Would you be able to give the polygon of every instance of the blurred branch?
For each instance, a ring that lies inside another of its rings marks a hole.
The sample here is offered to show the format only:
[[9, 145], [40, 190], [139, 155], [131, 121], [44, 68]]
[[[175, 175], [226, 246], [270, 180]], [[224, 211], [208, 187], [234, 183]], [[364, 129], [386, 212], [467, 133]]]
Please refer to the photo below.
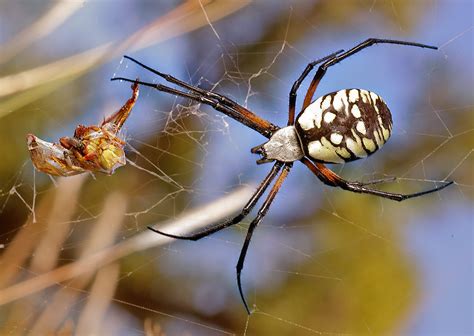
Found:
[[[202, 27], [208, 24], [208, 19], [212, 22], [218, 21], [247, 5], [250, 1], [202, 1], [202, 6], [205, 6], [206, 16], [202, 11], [199, 1], [189, 0], [136, 32], [122, 42], [111, 42], [60, 60], [25, 71], [0, 78], [0, 97], [6, 96], [46, 84], [52, 84], [54, 88], [64, 84], [64, 80], [71, 80], [79, 76], [92, 68], [121, 55], [126, 51], [136, 51]], [[14, 97], [0, 104], [0, 118], [32, 101], [23, 96], [20, 100]], [[33, 99], [38, 99], [42, 94], [35, 94]], [[44, 95], [52, 90], [42, 90]]]
[[[57, 241], [61, 240], [63, 223], [71, 219], [72, 213], [68, 210], [73, 209], [83, 184], [86, 179], [87, 175], [79, 175], [69, 179], [60, 179], [55, 193], [49, 193], [45, 196], [37, 209], [33, 209], [38, 219], [37, 223], [33, 221], [33, 215], [27, 220], [0, 258], [0, 288], [7, 286], [17, 275], [22, 270], [21, 266], [29, 259], [31, 255], [35, 255], [32, 260], [31, 264], [35, 272], [48, 271], [55, 266], [59, 252], [60, 247], [57, 247]], [[51, 238], [47, 235], [48, 231], [48, 225], [50, 230], [54, 233]]]
[[39, 19], [16, 35], [0, 47], [2, 49], [2, 53], [0, 53], [0, 63], [4, 63], [19, 53], [30, 44], [46, 36], [61, 25], [83, 5], [83, 2], [79, 1], [59, 1], [44, 14]]
[[[145, 250], [154, 247], [162, 246], [174, 240], [174, 239], [146, 230], [114, 246], [101, 251], [86, 256], [76, 261], [58, 268], [49, 272], [11, 286], [0, 291], [0, 305], [19, 299], [37, 292], [48, 287], [83, 274], [94, 271], [105, 265], [109, 264], [132, 253]], [[193, 210], [188, 211], [177, 218], [163, 223], [153, 225], [159, 225], [161, 230], [175, 234], [188, 234], [203, 228], [213, 223], [221, 221], [242, 208], [247, 200], [251, 197], [254, 188], [247, 186], [239, 189], [211, 203]]]
[[64, 245], [69, 235], [71, 224], [76, 211], [76, 205], [80, 196], [80, 192], [83, 185], [87, 178], [87, 175], [75, 177], [69, 181], [65, 179], [60, 179], [58, 188], [55, 199], [49, 206], [49, 213], [45, 223], [46, 225], [44, 234], [32, 253], [33, 257], [30, 263], [30, 270], [36, 274], [43, 273], [55, 268]]
[[[89, 284], [93, 277], [95, 272], [93, 270], [76, 277], [65, 286], [49, 297], [48, 304], [42, 311], [31, 329], [31, 334], [36, 335], [45, 334], [50, 330], [56, 330], [67, 316], [80, 294], [80, 290], [84, 288]], [[90, 238], [84, 246], [82, 250], [82, 254], [79, 260], [111, 245], [114, 241], [121, 227], [126, 207], [126, 201], [125, 196], [118, 193], [112, 193], [107, 197], [102, 215], [98, 221], [93, 227], [93, 231], [89, 234]], [[102, 277], [100, 271], [97, 276], [96, 283]], [[96, 300], [93, 296], [91, 291], [90, 300]], [[109, 284], [109, 290], [116, 287]], [[100, 297], [96, 298], [100, 301]], [[118, 274], [118, 267], [116, 272]], [[100, 319], [95, 321], [102, 321]]]
[[120, 268], [118, 263], [113, 263], [98, 271], [94, 282], [90, 290], [90, 294], [84, 309], [79, 318], [77, 325], [76, 335], [100, 335], [100, 329], [101, 323], [104, 319], [107, 310], [114, 296], [116, 287], [118, 285], [120, 273]]

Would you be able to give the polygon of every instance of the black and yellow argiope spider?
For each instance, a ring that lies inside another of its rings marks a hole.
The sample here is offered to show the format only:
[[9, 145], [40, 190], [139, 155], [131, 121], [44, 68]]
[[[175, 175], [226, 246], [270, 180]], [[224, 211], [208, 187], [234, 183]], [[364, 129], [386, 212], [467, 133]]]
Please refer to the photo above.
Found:
[[[170, 82], [188, 91], [182, 91], [160, 84], [148, 83], [120, 77], [111, 79], [136, 83], [154, 88], [160, 91], [190, 99], [208, 105], [269, 138], [264, 144], [252, 148], [251, 152], [262, 155], [257, 164], [275, 162], [271, 170], [241, 212], [233, 218], [200, 232], [187, 236], [179, 236], [149, 228], [156, 232], [175, 239], [197, 240], [240, 222], [253, 208], [275, 178], [279, 174], [275, 182], [257, 215], [249, 226], [236, 268], [238, 288], [246, 310], [250, 314], [241, 286], [241, 272], [253, 232], [264, 217], [295, 161], [300, 161], [305, 165], [325, 184], [354, 192], [370, 194], [398, 201], [420, 196], [440, 190], [454, 182], [447, 182], [435, 188], [411, 194], [398, 194], [368, 188], [366, 186], [388, 181], [378, 180], [363, 183], [347, 181], [326, 167], [324, 163], [343, 163], [366, 157], [376, 151], [388, 140], [392, 130], [392, 120], [390, 111], [384, 101], [375, 93], [360, 89], [346, 89], [324, 95], [312, 102], [313, 96], [319, 83], [325, 74], [328, 68], [368, 47], [378, 43], [412, 46], [424, 48], [437, 49], [436, 47], [423, 44], [402, 41], [370, 38], [347, 51], [341, 50], [308, 64], [301, 75], [294, 83], [289, 95], [289, 114], [287, 126], [281, 128], [258, 116], [234, 101], [222, 95], [190, 85], [174, 77], [151, 68], [128, 56], [126, 58]], [[295, 110], [297, 91], [303, 81], [317, 64], [321, 64], [316, 72], [305, 96], [301, 111], [295, 120]]]

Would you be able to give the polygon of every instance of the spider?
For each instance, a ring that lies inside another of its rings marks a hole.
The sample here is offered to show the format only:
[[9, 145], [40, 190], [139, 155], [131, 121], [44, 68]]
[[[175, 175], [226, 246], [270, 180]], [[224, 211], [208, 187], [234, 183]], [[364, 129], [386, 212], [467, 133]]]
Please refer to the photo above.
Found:
[[[175, 235], [149, 227], [152, 231], [172, 238], [196, 241], [242, 221], [250, 212], [271, 184], [277, 178], [257, 214], [249, 226], [236, 267], [238, 289], [247, 313], [251, 313], [243, 292], [241, 281], [241, 274], [253, 232], [265, 216], [295, 161], [300, 161], [314, 173], [324, 184], [353, 192], [370, 194], [397, 201], [401, 201], [439, 191], [454, 182], [446, 181], [435, 188], [410, 194], [401, 194], [382, 191], [366, 187], [393, 179], [384, 179], [365, 182], [347, 181], [326, 167], [326, 163], [338, 164], [352, 161], [369, 156], [379, 149], [388, 139], [392, 131], [392, 121], [391, 114], [385, 102], [376, 93], [360, 89], [345, 89], [327, 94], [313, 101], [313, 97], [318, 85], [330, 67], [374, 44], [391, 44], [433, 49], [438, 47], [418, 43], [385, 39], [370, 38], [347, 51], [340, 50], [318, 60], [309, 63], [293, 85], [289, 94], [289, 109], [287, 126], [281, 128], [258, 116], [234, 101], [222, 95], [190, 85], [172, 76], [158, 71], [128, 56], [124, 57], [175, 85], [181, 87], [184, 91], [163, 85], [138, 81], [137, 83], [171, 94], [187, 98], [210, 106], [265, 136], [268, 141], [251, 149], [251, 152], [261, 156], [257, 164], [274, 162], [273, 167], [239, 214], [224, 222], [188, 236]], [[320, 64], [312, 80], [304, 98], [301, 111], [295, 119], [297, 91], [303, 81], [317, 64]], [[110, 80], [134, 81], [120, 76]]]
[[83, 173], [88, 171], [93, 172], [97, 171], [111, 175], [117, 168], [126, 164], [125, 154], [123, 149], [125, 142], [119, 138], [117, 134], [127, 119], [138, 97], [139, 93], [138, 84], [135, 83], [131, 85], [132, 91], [132, 95], [122, 107], [119, 111], [104, 119], [102, 123], [98, 126], [94, 125], [90, 126], [78, 125], [75, 130], [73, 137], [61, 137], [58, 144], [45, 141], [40, 139], [32, 134], [27, 134], [27, 142], [32, 162], [37, 170], [56, 176], [71, 176]]

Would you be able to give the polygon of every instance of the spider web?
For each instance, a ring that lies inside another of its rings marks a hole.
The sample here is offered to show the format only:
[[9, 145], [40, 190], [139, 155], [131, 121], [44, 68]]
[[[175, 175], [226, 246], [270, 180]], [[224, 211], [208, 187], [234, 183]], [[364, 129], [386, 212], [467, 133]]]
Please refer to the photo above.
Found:
[[[253, 236], [242, 277], [246, 298], [255, 312], [247, 317], [236, 289], [235, 267], [253, 211], [244, 222], [197, 242], [173, 242], [146, 231], [147, 224], [179, 231], [187, 213], [192, 212], [186, 223], [199, 222], [200, 215], [211, 216], [221, 210], [234, 214], [270, 169], [270, 165], [257, 166], [249, 149], [265, 141], [260, 135], [208, 107], [142, 87], [139, 100], [125, 126], [128, 164], [111, 176], [87, 175], [57, 180], [35, 172], [24, 156], [14, 161], [6, 144], [6, 163], [15, 162], [4, 171], [0, 188], [1, 248], [0, 302], [14, 296], [10, 288], [23, 284], [29, 291], [0, 307], [1, 332], [37, 334], [52, 331], [112, 334], [272, 335], [409, 334], [472, 334], [473, 305], [472, 243], [473, 153], [473, 10], [471, 2], [431, 1], [408, 5], [398, 1], [347, 2], [343, 5], [297, 3], [293, 5], [259, 2], [216, 22], [204, 1], [197, 9], [206, 22], [199, 30], [133, 54], [140, 61], [195, 85], [222, 93], [277, 125], [286, 124], [289, 89], [308, 62], [342, 48], [347, 49], [368, 37], [387, 37], [439, 45], [439, 52], [399, 46], [374, 46], [331, 68], [319, 86], [317, 96], [343, 88], [359, 87], [377, 92], [386, 100], [395, 120], [392, 139], [373, 157], [331, 169], [352, 181], [397, 176], [396, 183], [378, 186], [384, 190], [407, 193], [434, 187], [439, 180], [455, 180], [455, 184], [439, 193], [400, 203], [327, 187], [297, 162], [267, 215]], [[1, 119], [20, 143], [27, 131], [49, 140], [72, 134], [76, 124], [94, 124], [118, 108], [130, 94], [128, 83], [107, 83], [113, 75], [163, 83], [160, 79], [124, 59], [116, 60], [22, 109], [24, 116], [17, 112]], [[78, 46], [112, 37], [107, 22], [129, 22], [124, 31], [154, 17], [155, 13], [142, 4], [130, 18], [131, 8], [124, 3], [120, 6], [86, 4], [55, 37], [61, 42], [78, 33], [77, 26], [87, 17], [94, 17], [96, 36], [80, 36]], [[204, 207], [247, 187], [246, 194], [209, 209]], [[37, 53], [60, 46], [51, 37], [35, 49]], [[12, 20], [3, 20], [7, 34], [22, 29]], [[96, 253], [109, 246], [112, 262], [104, 262]], [[81, 271], [64, 268], [79, 261], [87, 262]], [[307, 87], [306, 81], [298, 93], [298, 110]], [[21, 56], [16, 70], [29, 59]], [[35, 278], [51, 284], [42, 288]]]

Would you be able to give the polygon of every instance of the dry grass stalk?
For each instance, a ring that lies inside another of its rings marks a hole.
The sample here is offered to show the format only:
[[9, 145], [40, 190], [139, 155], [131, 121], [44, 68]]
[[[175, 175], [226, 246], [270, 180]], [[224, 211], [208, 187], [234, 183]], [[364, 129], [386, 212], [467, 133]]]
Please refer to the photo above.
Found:
[[47, 225], [45, 234], [36, 247], [33, 256], [29, 269], [36, 274], [44, 273], [56, 267], [59, 255], [70, 230], [70, 224], [76, 211], [76, 207], [80, 193], [81, 188], [88, 176], [86, 175], [78, 175], [68, 179], [63, 178], [59, 179], [58, 188], [55, 194], [54, 202], [50, 205], [50, 211], [46, 223]]
[[[55, 264], [57, 252], [50, 255], [37, 255], [37, 253], [45, 253], [44, 249], [38, 249], [42, 245], [41, 241], [45, 239], [46, 241], [51, 242], [49, 236], [52, 232], [48, 228], [51, 220], [54, 225], [66, 225], [67, 221], [70, 221], [71, 212], [68, 216], [64, 216], [59, 212], [51, 213], [50, 209], [56, 207], [65, 206], [64, 202], [70, 202], [69, 209], [74, 210], [76, 202], [73, 201], [78, 197], [81, 188], [87, 176], [78, 176], [72, 179], [60, 179], [57, 188], [49, 192], [43, 198], [35, 211], [37, 219], [36, 223], [33, 222], [33, 216], [29, 217], [8, 247], [3, 253], [0, 259], [0, 288], [7, 286], [17, 275], [21, 270], [27, 259], [32, 255], [34, 250], [36, 249], [33, 265], [38, 268], [39, 273], [41, 268], [46, 271], [52, 269], [51, 264]], [[50, 260], [44, 263], [42, 262], [44, 257]], [[64, 199], [62, 195], [66, 195], [71, 199]], [[45, 267], [47, 262], [50, 266], [49, 268]], [[50, 227], [51, 230], [55, 229]]]
[[[94, 274], [94, 270], [83, 274], [75, 278], [65, 286], [59, 289], [48, 302], [46, 308], [42, 312], [31, 330], [32, 335], [44, 334], [49, 331], [57, 329], [68, 315], [70, 310], [77, 302], [82, 290], [88, 285]], [[79, 259], [86, 258], [90, 255], [112, 244], [122, 224], [126, 206], [125, 198], [118, 194], [111, 194], [106, 200], [103, 213], [97, 222], [93, 225], [93, 229], [87, 240]]]
[[[66, 226], [66, 232], [74, 213], [81, 188], [87, 176], [83, 175], [70, 179], [59, 179], [57, 188], [51, 190], [41, 201], [36, 211], [37, 222], [32, 221], [33, 215], [28, 219], [0, 259], [2, 270], [0, 277], [0, 285], [5, 286], [20, 274], [25, 275], [27, 271], [35, 275], [49, 271], [55, 267], [65, 239], [62, 228]], [[32, 316], [38, 313], [39, 308], [38, 299], [31, 298], [13, 305], [10, 309], [8, 317], [3, 325], [3, 330], [9, 332], [20, 326], [24, 327], [28, 325]], [[27, 260], [33, 255], [30, 266], [26, 266]], [[50, 243], [51, 249], [47, 248]], [[60, 231], [59, 235], [56, 230]]]
[[[135, 51], [200, 28], [211, 22], [219, 20], [225, 17], [247, 5], [250, 1], [201, 1], [205, 9], [207, 16], [202, 12], [201, 5], [198, 1], [189, 0], [139, 30], [123, 41], [119, 42], [111, 42], [71, 56], [25, 71], [0, 78], [0, 97], [9, 95], [31, 89], [40, 89], [37, 93], [33, 95], [34, 99], [40, 98], [42, 93], [47, 94], [59, 86], [64, 84], [64, 81], [71, 80], [99, 65], [109, 60], [122, 55], [125, 51]], [[14, 97], [5, 101], [0, 104], [0, 118], [31, 102], [30, 96], [21, 95], [21, 100]], [[43, 90], [37, 87], [50, 83], [50, 88]]]
[[79, 1], [58, 1], [51, 8], [34, 22], [1, 46], [2, 52], [0, 55], [0, 63], [3, 63], [9, 60], [33, 43], [48, 35], [61, 25], [80, 8], [84, 5]]
[[98, 335], [105, 334], [105, 332], [101, 332], [102, 321], [111, 302], [114, 296], [116, 287], [118, 283], [120, 267], [118, 263], [113, 263], [98, 271], [93, 284], [86, 304], [78, 320], [76, 332], [77, 335]]

